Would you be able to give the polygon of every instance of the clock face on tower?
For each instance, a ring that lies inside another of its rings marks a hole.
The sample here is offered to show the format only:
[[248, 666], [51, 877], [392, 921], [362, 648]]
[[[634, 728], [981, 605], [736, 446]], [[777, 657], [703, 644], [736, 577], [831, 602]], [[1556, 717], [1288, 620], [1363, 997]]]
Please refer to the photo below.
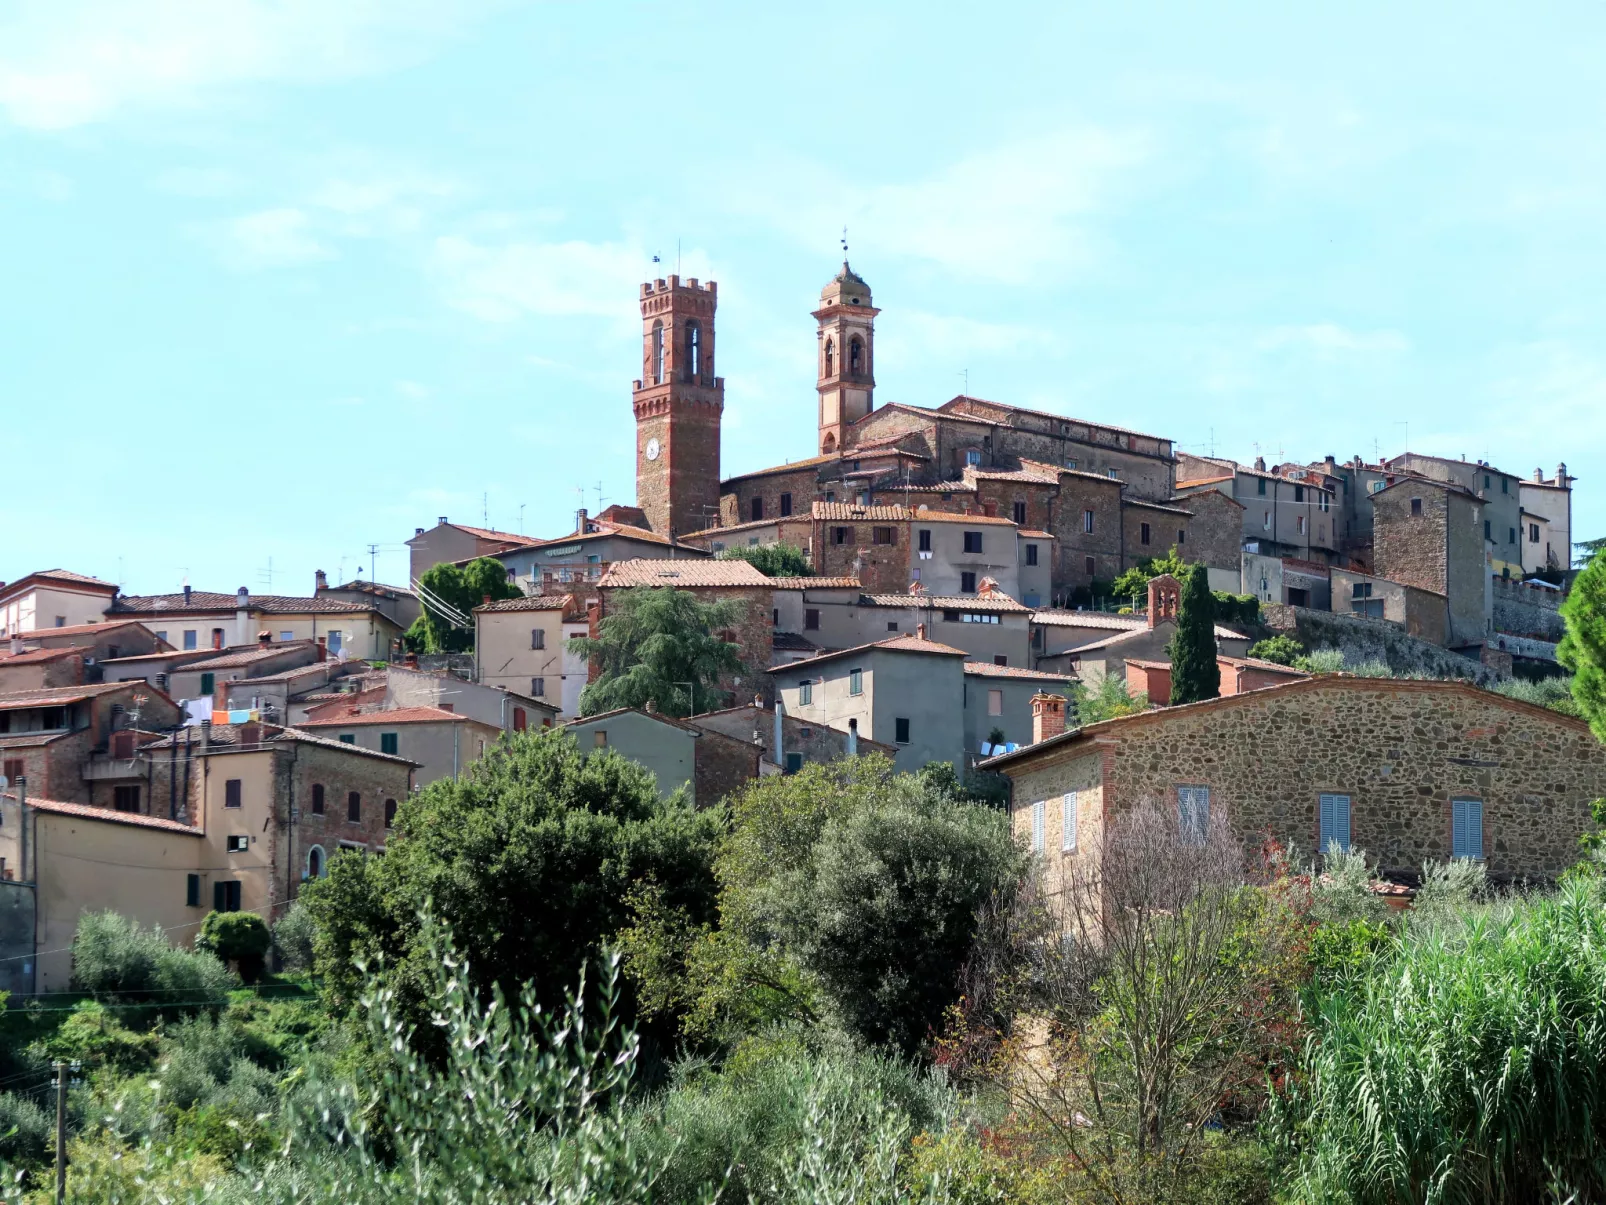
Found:
[[650, 438], [647, 443], [645, 449], [646, 458], [650, 461], [654, 461], [659, 457], [660, 451], [660, 445], [657, 438]]

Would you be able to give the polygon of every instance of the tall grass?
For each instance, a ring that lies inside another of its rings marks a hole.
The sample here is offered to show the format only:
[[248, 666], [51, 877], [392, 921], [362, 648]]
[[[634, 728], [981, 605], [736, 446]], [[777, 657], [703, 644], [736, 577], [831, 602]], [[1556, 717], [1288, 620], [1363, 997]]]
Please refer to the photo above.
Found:
[[1319, 999], [1301, 1073], [1271, 1113], [1269, 1128], [1291, 1166], [1290, 1186], [1297, 1199], [1383, 1205], [1602, 1199], [1606, 1192], [1606, 917], [1597, 883], [1575, 880], [1552, 897], [1468, 912], [1460, 926], [1407, 925], [1392, 959]]

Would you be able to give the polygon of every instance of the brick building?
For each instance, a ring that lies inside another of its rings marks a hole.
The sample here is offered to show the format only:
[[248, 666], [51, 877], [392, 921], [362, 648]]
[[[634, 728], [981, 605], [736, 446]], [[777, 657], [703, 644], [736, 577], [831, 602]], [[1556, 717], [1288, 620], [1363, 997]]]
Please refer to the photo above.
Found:
[[719, 517], [720, 428], [725, 383], [715, 372], [715, 337], [716, 283], [671, 277], [642, 285], [640, 303], [644, 334], [642, 378], [634, 382], [632, 399], [637, 431], [637, 503], [650, 530], [667, 537], [710, 527]]
[[1589, 801], [1606, 794], [1606, 749], [1581, 721], [1460, 682], [1355, 678], [1327, 675], [1285, 685], [1094, 724], [1052, 736], [1052, 725], [1037, 745], [985, 764], [1011, 777], [1014, 830], [1044, 859], [1052, 885], [1080, 859], [1094, 855], [1109, 817], [1148, 799], [1198, 815], [1224, 812], [1239, 840], [1250, 846], [1269, 836], [1308, 853], [1333, 842], [1364, 850], [1387, 872], [1414, 876], [1427, 861], [1462, 856], [1483, 860], [1494, 878], [1551, 878], [1578, 861], [1577, 837], [1593, 828]]
[[122, 730], [133, 728], [158, 731], [179, 725], [182, 716], [176, 703], [161, 690], [143, 683], [115, 682], [0, 693], [0, 775], [10, 781], [25, 777], [35, 795], [70, 802], [90, 804], [98, 796], [111, 796], [123, 811], [146, 811], [151, 791], [140, 794], [139, 776], [125, 772], [114, 756], [114, 733], [126, 740]]
[[1372, 493], [1373, 523], [1373, 571], [1378, 577], [1446, 597], [1446, 641], [1451, 648], [1482, 646], [1491, 629], [1492, 589], [1483, 526], [1483, 503], [1474, 493], [1459, 485], [1415, 476], [1397, 476]]

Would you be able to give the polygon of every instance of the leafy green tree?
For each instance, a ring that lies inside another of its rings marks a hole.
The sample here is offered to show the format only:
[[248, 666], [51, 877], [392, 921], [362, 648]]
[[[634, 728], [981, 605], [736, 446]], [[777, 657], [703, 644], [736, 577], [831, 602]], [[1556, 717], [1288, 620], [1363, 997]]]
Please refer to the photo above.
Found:
[[1195, 565], [1188, 568], [1183, 578], [1177, 625], [1168, 649], [1172, 667], [1171, 703], [1175, 705], [1218, 697], [1220, 692], [1219, 668], [1216, 659], [1214, 599], [1209, 587], [1206, 566]]
[[[472, 610], [488, 599], [495, 601], [519, 596], [520, 590], [508, 579], [506, 566], [493, 558], [480, 557], [461, 568], [448, 563], [438, 564], [425, 571], [420, 580], [425, 592], [466, 617], [472, 618]], [[404, 636], [408, 648], [414, 652], [433, 653], [465, 652], [473, 649], [475, 630], [458, 626], [421, 596], [421, 613]]]
[[228, 912], [214, 911], [205, 918], [195, 943], [197, 950], [211, 953], [224, 962], [237, 964], [242, 979], [249, 984], [260, 978], [265, 957], [272, 944], [272, 934], [263, 919], [253, 912]]
[[441, 779], [419, 792], [400, 813], [383, 858], [340, 856], [331, 860], [328, 877], [306, 885], [302, 898], [317, 924], [317, 964], [336, 1000], [350, 1007], [364, 982], [359, 963], [377, 966], [412, 1020], [428, 1029], [421, 1011], [431, 980], [429, 944], [422, 935], [419, 911], [430, 900], [436, 917], [457, 935], [476, 987], [515, 993], [525, 982], [548, 1007], [562, 1004], [564, 989], [629, 919], [627, 897], [637, 882], [663, 883], [668, 904], [697, 923], [712, 919], [715, 894], [712, 864], [723, 815], [695, 809], [680, 791], [662, 800], [651, 772], [609, 750], [583, 755], [571, 735], [557, 730], [517, 734], [482, 757], [459, 780]]
[[1283, 634], [1279, 634], [1254, 643], [1248, 650], [1249, 657], [1286, 666], [1293, 666], [1296, 659], [1304, 654], [1305, 650], [1301, 642], [1293, 637]]
[[1584, 567], [1600, 553], [1606, 550], [1606, 537], [1574, 542], [1574, 547], [1582, 551], [1575, 558], [1575, 567]]
[[1557, 657], [1561, 664], [1573, 673], [1572, 696], [1582, 716], [1587, 720], [1598, 739], [1606, 742], [1606, 553], [1597, 552], [1576, 579], [1560, 610], [1567, 630], [1557, 649]]
[[743, 671], [738, 645], [720, 639], [715, 630], [735, 624], [742, 618], [742, 604], [732, 600], [702, 601], [692, 592], [666, 587], [639, 587], [616, 592], [610, 611], [601, 621], [598, 638], [578, 637], [568, 641], [568, 651], [596, 662], [599, 676], [584, 687], [579, 700], [582, 716], [622, 708], [640, 708], [651, 702], [664, 714], [681, 717], [700, 713], [722, 705], [724, 692], [717, 687], [719, 676]]
[[791, 545], [779, 542], [752, 546], [730, 547], [716, 554], [716, 560], [746, 560], [761, 572], [772, 577], [794, 577], [811, 576], [813, 572], [810, 562], [801, 550]]
[[1176, 546], [1172, 546], [1164, 556], [1147, 558], [1117, 576], [1111, 587], [1113, 597], [1124, 599], [1141, 598], [1146, 594], [1148, 583], [1154, 577], [1169, 574], [1183, 581], [1189, 568], [1188, 564], [1181, 559]]
[[1124, 677], [1108, 672], [1099, 682], [1096, 691], [1079, 682], [1073, 684], [1072, 703], [1074, 707], [1074, 722], [1079, 726], [1139, 713], [1148, 709], [1149, 701], [1146, 692], [1131, 693]]

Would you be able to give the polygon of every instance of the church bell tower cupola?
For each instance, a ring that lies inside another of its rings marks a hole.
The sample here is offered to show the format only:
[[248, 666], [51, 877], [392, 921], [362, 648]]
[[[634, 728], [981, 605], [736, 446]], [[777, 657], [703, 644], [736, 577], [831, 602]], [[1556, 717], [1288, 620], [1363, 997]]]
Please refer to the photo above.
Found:
[[637, 501], [654, 533], [681, 536], [717, 525], [719, 518], [720, 428], [723, 406], [723, 379], [715, 375], [714, 321], [717, 298], [717, 284], [673, 276], [642, 284], [640, 300], [644, 338], [643, 378], [634, 382], [633, 408], [637, 426]]
[[813, 312], [818, 324], [819, 452], [826, 455], [842, 448], [845, 427], [874, 410], [874, 320], [877, 313], [868, 284], [851, 269], [845, 257], [842, 269], [821, 291], [820, 308]]

